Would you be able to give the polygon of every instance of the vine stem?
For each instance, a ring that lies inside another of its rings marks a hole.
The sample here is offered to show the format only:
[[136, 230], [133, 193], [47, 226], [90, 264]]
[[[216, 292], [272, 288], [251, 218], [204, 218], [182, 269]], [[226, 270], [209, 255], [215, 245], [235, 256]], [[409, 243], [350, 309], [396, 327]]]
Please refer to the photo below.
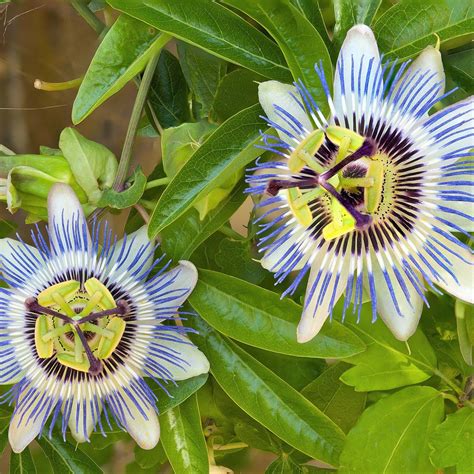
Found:
[[73, 7], [78, 13], [95, 32], [99, 35], [102, 33], [105, 28], [105, 26], [95, 15], [88, 7], [86, 3], [82, 0], [70, 0], [70, 2]]
[[[139, 122], [147, 97], [148, 92], [159, 58], [159, 50], [149, 60], [144, 72], [133, 108], [127, 131], [115, 180], [113, 187], [115, 190], [120, 191], [129, 169], [133, 145]], [[167, 35], [162, 35], [160, 38], [161, 47], [171, 38]]]
[[162, 178], [157, 179], [149, 181], [148, 181], [146, 185], [145, 190], [147, 190], [166, 185], [170, 183], [171, 179], [170, 177], [164, 177]]

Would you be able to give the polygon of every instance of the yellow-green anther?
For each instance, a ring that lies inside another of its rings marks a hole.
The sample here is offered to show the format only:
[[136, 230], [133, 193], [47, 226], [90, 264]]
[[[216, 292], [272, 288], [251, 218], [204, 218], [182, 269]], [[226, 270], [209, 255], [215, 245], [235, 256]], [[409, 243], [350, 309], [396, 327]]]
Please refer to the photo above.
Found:
[[75, 312], [74, 311], [71, 307], [66, 301], [64, 297], [63, 297], [60, 293], [56, 292], [52, 294], [52, 298], [54, 301], [61, 309], [66, 315], [71, 317], [75, 316]]
[[343, 188], [370, 187], [374, 185], [375, 181], [374, 177], [349, 178], [343, 177], [342, 177], [340, 181], [340, 183]]
[[355, 219], [351, 216], [343, 217], [341, 221], [337, 223], [334, 221], [324, 227], [322, 233], [324, 238], [328, 241], [341, 236], [345, 234], [354, 230], [355, 228]]
[[76, 332], [74, 335], [74, 349], [75, 361], [78, 363], [82, 363], [83, 359], [84, 359], [83, 355], [83, 351], [84, 349], [81, 341]]
[[103, 293], [100, 291], [96, 291], [91, 297], [84, 308], [82, 310], [79, 316], [80, 317], [89, 315], [99, 304], [101, 301], [103, 297]]
[[339, 146], [348, 138], [350, 139], [350, 143], [348, 147], [348, 151], [353, 152], [360, 148], [363, 144], [365, 140], [364, 137], [351, 130], [338, 126], [334, 126], [327, 127], [326, 132], [327, 137], [335, 144]]
[[109, 291], [100, 281], [95, 278], [91, 278], [84, 283], [85, 288], [90, 297], [93, 297], [97, 292], [101, 292], [102, 296], [100, 300], [97, 304], [102, 310], [112, 309], [116, 307], [115, 301], [113, 297]]
[[84, 332], [91, 332], [107, 338], [113, 338], [115, 334], [111, 331], [99, 326], [88, 322], [89, 323], [85, 323], [80, 327], [82, 328]]
[[46, 315], [41, 315], [37, 317], [35, 324], [35, 346], [37, 351], [38, 357], [44, 359], [52, 357], [54, 349], [54, 345], [52, 340], [44, 341], [44, 337], [49, 331], [48, 319]]
[[118, 317], [113, 317], [106, 327], [106, 329], [110, 331], [114, 334], [112, 338], [102, 337], [99, 343], [97, 354], [98, 359], [106, 359], [111, 356], [114, 351], [119, 343], [122, 337], [125, 330], [126, 323], [122, 318]]
[[46, 342], [62, 335], [68, 332], [72, 331], [71, 325], [70, 324], [66, 324], [62, 326], [60, 326], [48, 332], [42, 336], [42, 340]]
[[311, 190], [304, 193], [299, 197], [294, 200], [293, 203], [294, 207], [298, 210], [302, 208], [307, 204], [311, 202], [320, 196], [324, 194], [324, 190], [321, 188], [315, 188]]
[[72, 297], [76, 294], [80, 287], [80, 283], [75, 280], [69, 280], [54, 285], [42, 291], [37, 297], [38, 302], [41, 306], [45, 306], [47, 307], [56, 305], [55, 296], [53, 295], [61, 295], [66, 301]]
[[63, 366], [69, 367], [78, 371], [85, 372], [87, 373], [89, 371], [90, 365], [88, 358], [83, 358], [81, 362], [77, 361], [74, 353], [70, 352], [62, 352], [57, 354], [57, 359]]
[[344, 136], [346, 137], [343, 137], [339, 146], [336, 158], [336, 163], [338, 163], [344, 159], [347, 156], [351, 142], [351, 138], [348, 136]]
[[364, 190], [364, 199], [367, 212], [372, 213], [376, 211], [381, 201], [383, 185], [384, 172], [383, 168], [383, 164], [381, 160], [374, 159], [370, 161], [366, 177], [370, 177], [374, 180], [374, 184], [370, 187], [366, 187]]
[[299, 172], [303, 167], [307, 165], [319, 173], [323, 171], [323, 167], [315, 160], [314, 156], [321, 146], [325, 138], [324, 132], [320, 130], [315, 130], [302, 140], [290, 155], [288, 162], [288, 166], [291, 172]]
[[287, 190], [288, 196], [288, 200], [289, 206], [293, 214], [297, 220], [302, 226], [306, 227], [310, 226], [313, 220], [313, 216], [311, 210], [307, 204], [300, 205], [298, 208], [295, 204], [295, 201], [302, 196], [301, 190], [298, 188], [291, 188]]

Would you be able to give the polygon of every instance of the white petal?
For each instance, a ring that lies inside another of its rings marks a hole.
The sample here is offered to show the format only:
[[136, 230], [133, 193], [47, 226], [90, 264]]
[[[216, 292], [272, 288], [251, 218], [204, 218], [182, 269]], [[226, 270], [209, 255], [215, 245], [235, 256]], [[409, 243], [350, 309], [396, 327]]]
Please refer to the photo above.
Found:
[[[414, 145], [420, 149], [424, 149], [426, 156], [438, 157], [442, 156], [446, 164], [453, 164], [460, 159], [456, 158], [462, 154], [467, 154], [474, 146], [474, 135], [473, 131], [474, 123], [474, 97], [468, 97], [467, 99], [458, 102], [435, 113], [425, 119], [423, 125], [424, 131], [429, 133], [428, 138], [419, 140], [414, 135]], [[461, 160], [466, 160], [464, 156]]]
[[[307, 131], [311, 131], [313, 127], [302, 105], [302, 100], [295, 86], [278, 82], [273, 80], [260, 83], [258, 89], [259, 101], [267, 117], [276, 123], [285, 130], [289, 129], [288, 123], [279, 115], [275, 109], [275, 105], [280, 107], [294, 117]], [[276, 130], [283, 141], [289, 141], [289, 136], [279, 130]], [[301, 104], [294, 98], [297, 97]]]
[[76, 195], [70, 186], [61, 183], [57, 183], [52, 186], [48, 196], [48, 209], [49, 231], [52, 249], [59, 253], [64, 253], [63, 249], [70, 250], [79, 248], [85, 250], [90, 245], [90, 238], [84, 213], [80, 203]]
[[[37, 395], [36, 402], [30, 403], [31, 399], [27, 401], [27, 404], [31, 404], [27, 410], [21, 410], [21, 403], [25, 396], [23, 395], [18, 402], [18, 406], [20, 410], [17, 409], [10, 422], [8, 437], [13, 452], [18, 453], [22, 452], [40, 433], [46, 420], [51, 412], [46, 410], [50, 403], [44, 403], [34, 415], [32, 416], [33, 411], [37, 408], [37, 402], [41, 400], [41, 394]], [[27, 388], [23, 393], [28, 393]]]
[[[458, 214], [453, 213], [440, 210], [435, 210], [435, 215], [439, 216], [460, 227], [468, 232], [474, 232], [474, 219], [468, 219]], [[443, 206], [467, 215], [471, 217], [474, 216], [474, 203], [461, 201], [451, 201], [447, 202], [443, 202]], [[470, 185], [454, 186], [452, 191], [467, 193], [474, 197], [474, 184]]]
[[[166, 350], [172, 353], [179, 365], [176, 365], [160, 358], [156, 358], [157, 363], [171, 373], [174, 380], [178, 381], [190, 378], [203, 374], [208, 373], [210, 368], [209, 362], [206, 357], [195, 345], [191, 344], [188, 338], [177, 334], [172, 336], [183, 341], [181, 342], [164, 340], [159, 343]], [[151, 373], [156, 377], [160, 377], [163, 375]]]
[[450, 253], [446, 253], [447, 258], [451, 261], [452, 265], [451, 269], [452, 269], [456, 277], [457, 281], [445, 270], [439, 266], [435, 267], [437, 271], [443, 279], [443, 281], [439, 280], [434, 282], [439, 286], [454, 296], [469, 303], [474, 304], [474, 261], [473, 254], [467, 249], [461, 249], [457, 247], [457, 252], [462, 258], [456, 258]]
[[[313, 262], [307, 286], [303, 313], [297, 329], [297, 341], [300, 343], [308, 342], [319, 333], [321, 328], [346, 287], [348, 274], [350, 253], [343, 257], [338, 257], [333, 266], [331, 260], [325, 261], [332, 252], [326, 253], [326, 246], [319, 250], [318, 258]], [[324, 290], [323, 287], [326, 275], [330, 277], [329, 283]], [[315, 283], [319, 275], [319, 282]], [[317, 302], [321, 296], [321, 302]]]
[[[424, 302], [420, 295], [409, 281], [406, 282], [406, 289], [410, 298], [409, 302], [393, 272], [388, 272], [393, 290], [394, 299], [378, 262], [374, 261], [373, 271], [373, 275], [375, 282], [375, 289], [377, 304], [377, 311], [380, 316], [387, 326], [398, 340], [405, 341], [415, 332], [422, 313]], [[394, 298], [396, 300], [398, 307], [395, 305]]]
[[198, 276], [197, 270], [192, 262], [181, 260], [178, 266], [167, 272], [155, 281], [153, 286], [162, 288], [161, 293], [170, 298], [174, 296], [172, 303], [172, 306], [178, 307], [182, 305], [193, 290], [197, 282]]
[[150, 450], [154, 448], [158, 443], [160, 435], [160, 427], [155, 408], [141, 404], [141, 408], [147, 417], [145, 418], [133, 401], [129, 400], [127, 396], [124, 394], [124, 399], [128, 399], [127, 408], [123, 409], [125, 427], [128, 432], [142, 449]]
[[[285, 266], [288, 261], [293, 261], [295, 253], [301, 254], [301, 248], [300, 243], [304, 246], [305, 240], [305, 233], [299, 230], [295, 230], [297, 231], [290, 235], [276, 248], [272, 247], [265, 251], [264, 255], [260, 262], [263, 268], [275, 273]], [[303, 257], [299, 259], [298, 264], [292, 269], [295, 270], [302, 269], [307, 259]], [[283, 233], [278, 236], [276, 240], [282, 237], [284, 233]], [[289, 253], [288, 253], [292, 247], [294, 249]]]
[[[86, 401], [86, 410], [85, 419], [83, 411], [84, 408], [83, 401], [79, 399], [79, 407], [74, 399], [68, 424], [72, 436], [78, 443], [82, 443], [90, 441], [90, 436], [94, 429], [97, 421], [94, 416], [94, 414], [91, 410], [89, 400]], [[80, 421], [76, 425], [76, 419]]]
[[[397, 106], [405, 110], [403, 113], [410, 113], [415, 114], [443, 94], [445, 89], [445, 76], [440, 52], [431, 45], [424, 49], [399, 80], [396, 84], [391, 97], [397, 96], [396, 102]], [[428, 114], [428, 110], [426, 110], [426, 117]]]
[[[150, 269], [154, 261], [154, 246], [150, 240], [147, 233], [147, 227], [144, 226], [116, 243], [114, 253], [110, 260], [109, 267], [111, 270], [117, 262], [123, 272], [124, 269], [130, 272], [136, 270], [139, 266], [141, 275], [145, 273]], [[140, 252], [139, 259], [137, 257]]]
[[[380, 98], [382, 91], [382, 83], [380, 79], [381, 69], [380, 58], [377, 44], [372, 30], [367, 25], [359, 24], [351, 28], [347, 33], [339, 54], [334, 81], [334, 93], [333, 98], [336, 111], [339, 119], [346, 115], [351, 123], [354, 107], [362, 107], [362, 111], [373, 105], [375, 98]], [[367, 92], [365, 85], [368, 78]], [[342, 79], [340, 72], [342, 70]]]
[[21, 266], [26, 264], [20, 260], [19, 261], [20, 255], [28, 260], [30, 270], [37, 266], [42, 260], [40, 253], [36, 248], [13, 239], [5, 238], [0, 240], [0, 272], [5, 265]]

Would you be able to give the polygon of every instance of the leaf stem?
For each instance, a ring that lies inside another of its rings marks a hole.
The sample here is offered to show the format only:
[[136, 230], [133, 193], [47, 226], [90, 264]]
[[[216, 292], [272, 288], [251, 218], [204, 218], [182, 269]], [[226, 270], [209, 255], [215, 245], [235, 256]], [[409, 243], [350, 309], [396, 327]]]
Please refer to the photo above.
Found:
[[245, 240], [242, 235], [237, 232], [228, 225], [223, 225], [223, 226], [219, 228], [219, 233], [220, 232], [230, 238], [235, 240], [239, 240], [240, 241]]
[[73, 89], [79, 87], [83, 79], [82, 75], [81, 77], [71, 80], [63, 82], [47, 82], [37, 78], [34, 82], [34, 87], [39, 90], [48, 91], [59, 91]]
[[169, 177], [163, 177], [163, 178], [152, 180], [147, 182], [145, 189], [146, 190], [152, 189], [158, 187], [166, 185], [171, 181], [171, 178]]

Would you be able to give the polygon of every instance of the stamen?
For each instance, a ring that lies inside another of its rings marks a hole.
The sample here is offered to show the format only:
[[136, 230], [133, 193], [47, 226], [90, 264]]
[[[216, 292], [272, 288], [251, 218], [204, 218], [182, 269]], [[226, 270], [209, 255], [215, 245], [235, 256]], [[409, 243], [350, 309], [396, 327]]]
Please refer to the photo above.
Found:
[[79, 338], [84, 350], [86, 354], [90, 365], [88, 371], [89, 374], [94, 375], [98, 375], [102, 370], [103, 366], [100, 360], [95, 357], [90, 348], [86, 338], [82, 330], [75, 321], [74, 328]]
[[323, 171], [323, 167], [315, 160], [314, 156], [321, 146], [325, 139], [325, 133], [321, 130], [315, 130], [301, 141], [290, 155], [288, 162], [288, 168], [293, 172], [299, 172], [303, 167], [307, 165], [319, 173]]

